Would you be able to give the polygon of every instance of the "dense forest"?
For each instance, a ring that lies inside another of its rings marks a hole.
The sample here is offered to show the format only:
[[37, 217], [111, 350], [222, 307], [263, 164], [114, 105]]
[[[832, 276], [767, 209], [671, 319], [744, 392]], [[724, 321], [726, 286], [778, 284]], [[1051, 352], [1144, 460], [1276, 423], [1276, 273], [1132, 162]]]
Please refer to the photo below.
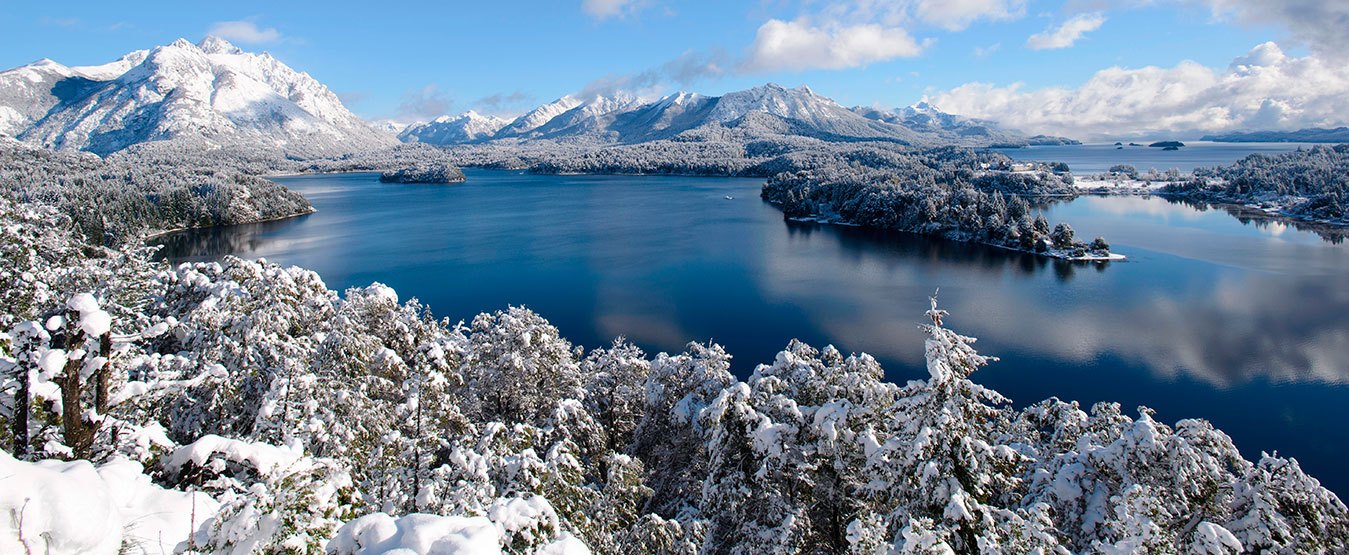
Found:
[[1335, 146], [1318, 146], [1277, 155], [1253, 154], [1228, 166], [1196, 169], [1192, 180], [1170, 185], [1162, 190], [1165, 194], [1197, 201], [1255, 206], [1268, 213], [1299, 220], [1349, 226], [1349, 143]]
[[903, 163], [888, 163], [881, 170], [831, 166], [774, 175], [763, 188], [762, 198], [782, 208], [786, 217], [840, 223], [940, 236], [956, 240], [976, 242], [1067, 259], [1110, 258], [1109, 244], [1101, 237], [1088, 243], [1077, 239], [1071, 226], [1063, 222], [1051, 228], [1043, 216], [1035, 213], [1027, 198], [1074, 194], [1071, 177], [1050, 171], [1013, 172], [990, 169], [1005, 163], [1000, 155], [957, 149], [941, 149], [905, 154]]
[[447, 178], [463, 174], [448, 161], [446, 152], [423, 145], [406, 145], [332, 158], [299, 160], [286, 158], [273, 150], [236, 148], [205, 150], [172, 142], [146, 143], [104, 158], [81, 152], [47, 150], [0, 138], [0, 195], [19, 201], [54, 206], [73, 219], [84, 235], [110, 245], [165, 231], [272, 220], [308, 213], [315, 210], [304, 197], [261, 176], [269, 174], [347, 171], [377, 171], [414, 168], [440, 168]]
[[648, 355], [622, 339], [590, 352], [569, 342], [541, 316], [519, 307], [456, 322], [432, 318], [426, 307], [378, 283], [336, 294], [313, 271], [235, 259], [166, 268], [142, 248], [111, 249], [83, 241], [76, 223], [55, 209], [0, 200], [0, 327], [7, 331], [0, 341], [0, 473], [14, 478], [0, 492], [0, 552], [238, 553], [271, 552], [369, 553], [436, 545], [505, 553], [934, 553], [1339, 552], [1349, 548], [1349, 509], [1290, 460], [1269, 455], [1248, 462], [1225, 435], [1200, 419], [1163, 424], [1145, 407], [1132, 416], [1110, 402], [1089, 408], [1052, 398], [1020, 408], [973, 380], [976, 370], [996, 360], [979, 354], [935, 302], [926, 316], [928, 378], [893, 385], [873, 358], [794, 342], [743, 380], [728, 372], [730, 355], [715, 343], [691, 343], [683, 353]]

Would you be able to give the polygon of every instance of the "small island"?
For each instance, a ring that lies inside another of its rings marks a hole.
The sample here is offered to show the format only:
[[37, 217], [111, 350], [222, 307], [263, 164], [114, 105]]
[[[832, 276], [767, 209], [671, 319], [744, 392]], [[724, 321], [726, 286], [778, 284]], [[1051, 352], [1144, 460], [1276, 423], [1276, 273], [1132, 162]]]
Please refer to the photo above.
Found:
[[447, 184], [464, 182], [466, 178], [462, 171], [456, 167], [438, 163], [434, 164], [381, 172], [379, 180], [384, 183], [424, 184]]
[[1185, 146], [1185, 144], [1179, 141], [1158, 141], [1160, 142], [1155, 142], [1148, 145], [1149, 147], [1158, 148], [1162, 148], [1165, 150], [1177, 150], [1180, 148]]

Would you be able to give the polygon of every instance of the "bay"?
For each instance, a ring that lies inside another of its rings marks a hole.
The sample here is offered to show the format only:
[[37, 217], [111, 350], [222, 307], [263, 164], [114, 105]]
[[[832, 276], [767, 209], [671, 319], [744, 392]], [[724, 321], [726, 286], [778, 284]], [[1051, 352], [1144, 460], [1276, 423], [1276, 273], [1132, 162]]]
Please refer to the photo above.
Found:
[[978, 338], [981, 352], [1003, 358], [974, 377], [1023, 405], [1053, 396], [1084, 403], [1120, 402], [1127, 412], [1147, 404], [1164, 423], [1199, 416], [1228, 432], [1249, 458], [1271, 450], [1299, 459], [1307, 470], [1341, 495], [1349, 491], [1349, 480], [1340, 469], [1349, 447], [1349, 365], [1349, 249], [1276, 222], [1242, 223], [1221, 210], [1205, 210], [1156, 198], [1085, 197], [1046, 209], [1050, 221], [1070, 221], [1082, 236], [1104, 235], [1129, 261], [1104, 264], [1054, 261], [1021, 253], [900, 233], [785, 222], [780, 212], [757, 197], [762, 180], [725, 178], [558, 176], [468, 169], [468, 182], [456, 185], [381, 184], [375, 174], [312, 175], [277, 179], [310, 199], [319, 212], [291, 220], [186, 232], [163, 237], [164, 254], [174, 262], [212, 260], [231, 254], [310, 268], [338, 291], [379, 281], [427, 304], [436, 314], [458, 320], [511, 305], [525, 305], [549, 319], [570, 340], [591, 349], [623, 335], [650, 352], [682, 350], [688, 341], [716, 341], [734, 355], [734, 371], [745, 377], [793, 339], [876, 355], [894, 381], [925, 378], [921, 323], [928, 296], [939, 288], [948, 326]]

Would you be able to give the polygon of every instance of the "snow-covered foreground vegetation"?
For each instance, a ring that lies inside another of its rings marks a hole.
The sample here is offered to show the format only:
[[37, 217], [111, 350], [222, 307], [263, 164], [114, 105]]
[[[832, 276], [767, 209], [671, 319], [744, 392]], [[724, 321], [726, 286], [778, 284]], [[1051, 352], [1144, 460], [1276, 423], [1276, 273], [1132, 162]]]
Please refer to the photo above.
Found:
[[0, 443], [0, 553], [224, 553], [279, 552], [378, 553], [401, 548], [416, 553], [935, 553], [1342, 552], [1349, 548], [1349, 509], [1293, 461], [1269, 454], [1247, 462], [1226, 435], [1200, 419], [1163, 424], [1146, 407], [1128, 413], [1110, 402], [1087, 408], [1053, 398], [1019, 408], [971, 379], [989, 361], [949, 327], [935, 302], [927, 316], [927, 379], [888, 384], [874, 358], [794, 342], [744, 380], [728, 372], [730, 355], [715, 344], [690, 343], [683, 353], [650, 356], [622, 340], [588, 352], [568, 342], [544, 318], [520, 307], [477, 316], [464, 325], [432, 318], [425, 307], [377, 284], [336, 294], [310, 271], [236, 259], [168, 268], [149, 261], [145, 250], [111, 250], [79, 240], [71, 220], [56, 211], [0, 200], [0, 375]]

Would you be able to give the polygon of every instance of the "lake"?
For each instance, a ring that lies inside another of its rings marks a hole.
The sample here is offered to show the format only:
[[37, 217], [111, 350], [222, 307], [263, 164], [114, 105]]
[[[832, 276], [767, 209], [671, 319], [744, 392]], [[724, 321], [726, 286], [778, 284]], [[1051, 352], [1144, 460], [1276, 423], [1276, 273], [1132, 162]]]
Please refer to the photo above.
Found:
[[[1183, 141], [1186, 146], [1174, 151], [1144, 146], [1128, 146], [1128, 142], [1118, 147], [1112, 143], [1050, 146], [1034, 146], [1025, 148], [996, 150], [1016, 160], [1035, 160], [1067, 163], [1072, 171], [1081, 174], [1103, 173], [1115, 164], [1127, 164], [1135, 166], [1141, 173], [1153, 168], [1161, 172], [1174, 168], [1184, 172], [1191, 172], [1197, 167], [1231, 163], [1253, 153], [1276, 154], [1313, 146], [1307, 143], [1229, 143], [1198, 141]], [[1138, 141], [1145, 145], [1152, 141]]]
[[374, 174], [315, 175], [277, 179], [310, 199], [319, 212], [290, 220], [182, 233], [164, 238], [171, 260], [209, 260], [232, 254], [314, 269], [336, 290], [383, 281], [455, 321], [511, 305], [524, 305], [542, 314], [574, 342], [593, 349], [622, 334], [649, 351], [679, 352], [687, 341], [717, 341], [736, 357], [734, 370], [743, 377], [795, 338], [877, 356], [895, 382], [925, 377], [920, 329], [928, 296], [937, 288], [951, 328], [979, 338], [980, 351], [1003, 359], [973, 376], [1023, 405], [1049, 397], [1155, 408], [1162, 422], [1202, 416], [1228, 432], [1249, 459], [1264, 450], [1291, 456], [1342, 496], [1349, 488], [1342, 464], [1349, 452], [1349, 287], [1349, 249], [1280, 224], [1244, 224], [1221, 210], [1202, 210], [1156, 198], [1085, 197], [1046, 209], [1050, 221], [1070, 221], [1080, 236], [1104, 235], [1129, 261], [1104, 264], [1055, 261], [1004, 250], [897, 233], [784, 222], [781, 212], [757, 198], [762, 180], [721, 178], [554, 176], [469, 169], [467, 183], [449, 186], [380, 184]]

